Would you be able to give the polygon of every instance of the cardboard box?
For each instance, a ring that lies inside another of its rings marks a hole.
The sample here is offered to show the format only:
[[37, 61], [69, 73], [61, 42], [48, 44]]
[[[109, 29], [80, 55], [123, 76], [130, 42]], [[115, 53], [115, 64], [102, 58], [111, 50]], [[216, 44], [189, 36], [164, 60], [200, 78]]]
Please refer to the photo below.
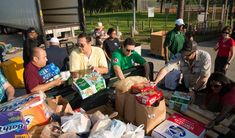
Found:
[[0, 105], [0, 112], [13, 111], [21, 111], [22, 114], [25, 120], [27, 127], [28, 130], [32, 128], [33, 126], [40, 125], [47, 123], [48, 123], [51, 111], [50, 110], [44, 100], [44, 96], [46, 96], [42, 93], [40, 94], [31, 94], [19, 97], [10, 101]]
[[60, 74], [60, 70], [59, 67], [58, 67], [53, 63], [51, 63], [47, 65], [40, 70], [38, 71], [40, 72], [38, 72], [41, 77], [43, 78], [44, 82], [46, 82], [55, 76]]
[[176, 113], [175, 113], [154, 129], [152, 133], [152, 137], [155, 138], [204, 138], [205, 132], [205, 128], [203, 124], [196, 121], [192, 119]]
[[172, 95], [170, 100], [169, 101], [169, 108], [173, 109], [176, 104], [180, 106], [182, 111], [186, 111], [188, 108], [189, 102], [190, 104], [191, 96], [188, 95], [188, 93], [186, 93], [175, 91]]
[[106, 88], [106, 85], [105, 80], [101, 75], [96, 72], [92, 72], [91, 74], [88, 74], [84, 76], [85, 77], [79, 79], [75, 82], [73, 83], [76, 87], [77, 88], [79, 93], [82, 98], [83, 99], [87, 98], [92, 95]]
[[160, 32], [155, 32], [151, 33], [150, 39], [151, 37], [151, 42], [150, 47], [151, 53], [159, 56], [164, 57], [166, 58], [164, 54], [164, 44], [166, 33], [165, 31], [158, 31]]

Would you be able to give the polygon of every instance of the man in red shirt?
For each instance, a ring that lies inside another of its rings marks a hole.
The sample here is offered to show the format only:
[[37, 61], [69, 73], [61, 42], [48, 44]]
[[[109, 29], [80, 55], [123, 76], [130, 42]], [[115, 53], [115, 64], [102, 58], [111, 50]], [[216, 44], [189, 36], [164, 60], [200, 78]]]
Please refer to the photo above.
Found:
[[35, 47], [32, 52], [32, 58], [28, 65], [25, 68], [23, 76], [24, 78], [25, 86], [27, 93], [32, 93], [41, 91], [44, 92], [48, 90], [53, 87], [61, 85], [62, 81], [61, 78], [59, 78], [47, 83], [43, 83], [43, 79], [42, 78], [38, 73], [39, 70], [46, 65], [47, 60], [47, 56], [45, 50], [41, 49], [43, 48]]

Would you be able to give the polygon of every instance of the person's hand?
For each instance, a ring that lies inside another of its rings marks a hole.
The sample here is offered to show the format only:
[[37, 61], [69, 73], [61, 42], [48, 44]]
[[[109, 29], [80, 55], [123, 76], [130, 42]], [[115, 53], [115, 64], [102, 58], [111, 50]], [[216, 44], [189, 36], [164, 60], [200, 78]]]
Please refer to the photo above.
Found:
[[191, 95], [191, 99], [190, 104], [193, 104], [195, 100], [195, 92], [194, 91], [190, 91], [189, 94], [190, 97]]
[[207, 130], [208, 129], [212, 129], [215, 125], [216, 124], [214, 120], [210, 122], [206, 125]]
[[12, 97], [8, 97], [8, 101], [13, 100], [11, 99], [15, 99], [15, 97], [14, 96], [10, 96]]
[[224, 68], [224, 70], [228, 70], [229, 64], [226, 64]]
[[60, 86], [64, 81], [63, 82], [61, 78], [58, 78], [53, 81], [55, 86]]

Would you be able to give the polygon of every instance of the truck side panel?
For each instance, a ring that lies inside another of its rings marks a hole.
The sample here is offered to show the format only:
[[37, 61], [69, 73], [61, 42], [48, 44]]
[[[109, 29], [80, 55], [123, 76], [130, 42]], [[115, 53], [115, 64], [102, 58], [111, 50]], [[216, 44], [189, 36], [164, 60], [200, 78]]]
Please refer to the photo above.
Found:
[[0, 5], [0, 25], [2, 25], [10, 27], [17, 28], [25, 30], [29, 27], [34, 27], [38, 30], [40, 30], [38, 14], [36, 6], [35, 0], [1, 0]]
[[77, 23], [79, 22], [78, 15], [78, 1], [76, 0], [41, 0], [41, 6], [43, 13], [44, 22], [49, 22], [49, 23], [53, 22], [58, 23]]

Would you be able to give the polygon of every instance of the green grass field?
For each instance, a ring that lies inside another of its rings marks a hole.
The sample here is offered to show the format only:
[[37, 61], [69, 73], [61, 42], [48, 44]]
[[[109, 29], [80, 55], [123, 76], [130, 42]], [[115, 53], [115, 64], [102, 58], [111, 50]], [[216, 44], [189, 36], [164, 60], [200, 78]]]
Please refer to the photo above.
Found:
[[[152, 18], [148, 18], [148, 13], [146, 12], [137, 12], [136, 15], [136, 28], [139, 33], [139, 34], [134, 37], [138, 42], [150, 43], [150, 35], [151, 31], [155, 32], [157, 31], [164, 30], [168, 31], [174, 28], [175, 24], [176, 14], [169, 14], [167, 15], [163, 13], [155, 13], [155, 17]], [[92, 33], [95, 27], [99, 21], [103, 23], [104, 26], [106, 31], [111, 27], [115, 27], [115, 29], [118, 25], [120, 31], [122, 32], [122, 38], [124, 39], [127, 37], [131, 36], [130, 31], [131, 33], [131, 29], [133, 17], [132, 11], [127, 11], [129, 12], [119, 12], [111, 13], [113, 12], [95, 14], [91, 16], [88, 15], [90, 14], [86, 14], [86, 29], [87, 33]], [[219, 35], [212, 32], [212, 33], [199, 35], [195, 37], [199, 40], [197, 41], [202, 41], [210, 39]], [[196, 23], [196, 15], [195, 13], [190, 16], [190, 20], [186, 16], [185, 22], [186, 24], [188, 20], [191, 23]], [[210, 21], [209, 25], [217, 26], [218, 22], [219, 21], [216, 21], [212, 23]]]

